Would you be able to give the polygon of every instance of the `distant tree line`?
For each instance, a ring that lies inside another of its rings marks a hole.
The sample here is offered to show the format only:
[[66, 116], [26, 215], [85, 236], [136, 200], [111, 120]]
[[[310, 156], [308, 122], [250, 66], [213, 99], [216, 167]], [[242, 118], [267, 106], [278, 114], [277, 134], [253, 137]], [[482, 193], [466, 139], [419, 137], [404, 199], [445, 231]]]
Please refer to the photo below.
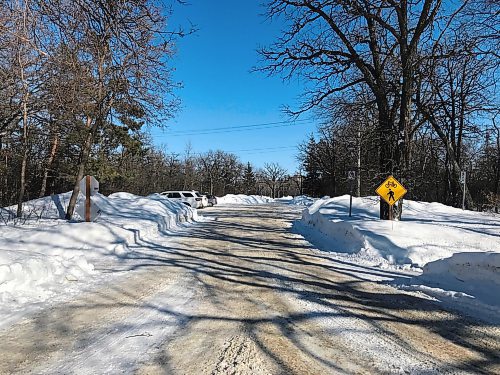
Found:
[[[211, 150], [204, 153], [195, 153], [188, 147], [183, 154], [165, 152], [146, 144], [132, 152], [124, 153], [115, 151], [111, 154], [95, 155], [106, 159], [91, 161], [89, 171], [100, 178], [102, 188], [100, 192], [107, 194], [118, 191], [125, 191], [141, 195], [171, 190], [194, 190], [219, 196], [230, 194], [264, 195], [274, 197], [280, 197], [284, 195], [296, 195], [300, 193], [300, 184], [296, 182], [298, 176], [289, 176], [286, 170], [276, 163], [265, 164], [263, 168], [259, 169], [254, 168], [250, 163], [243, 163], [236, 155], [220, 150]], [[65, 191], [60, 187], [57, 191]]]
[[[352, 188], [355, 194], [373, 195], [375, 188], [391, 173], [409, 189], [408, 198], [441, 202], [460, 207], [465, 186], [459, 180], [463, 172], [468, 173], [465, 188], [466, 206], [471, 209], [499, 208], [500, 161], [498, 80], [500, 29], [500, 7], [497, 0], [466, 0], [458, 2], [435, 0], [352, 0], [274, 0], [267, 3], [268, 18], [287, 19], [287, 27], [273, 45], [260, 51], [265, 63], [256, 69], [288, 79], [298, 77], [307, 85], [300, 108], [287, 110], [293, 116], [312, 111], [323, 119], [318, 135], [305, 140], [300, 147], [299, 157], [305, 176], [305, 191], [314, 196], [344, 194]], [[380, 217], [389, 218], [389, 206], [381, 201]], [[355, 170], [360, 178], [352, 183], [347, 180], [348, 170]], [[394, 218], [401, 214], [402, 203], [394, 206]]]

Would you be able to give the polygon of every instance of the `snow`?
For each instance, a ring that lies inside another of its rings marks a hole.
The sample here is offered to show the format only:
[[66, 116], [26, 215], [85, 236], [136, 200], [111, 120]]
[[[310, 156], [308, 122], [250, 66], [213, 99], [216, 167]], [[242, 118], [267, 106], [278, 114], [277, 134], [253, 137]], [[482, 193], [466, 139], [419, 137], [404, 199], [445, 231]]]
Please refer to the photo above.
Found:
[[299, 195], [301, 196], [288, 196], [276, 199], [275, 201], [282, 203], [293, 205], [302, 206], [309, 206], [314, 203], [317, 199], [304, 195]]
[[491, 214], [461, 210], [438, 203], [430, 203], [405, 200], [402, 221], [388, 221], [379, 219], [379, 199], [375, 197], [357, 198], [353, 196], [352, 216], [349, 218], [349, 195], [339, 197], [319, 199], [303, 211], [301, 221], [296, 224], [296, 229], [323, 251], [333, 252], [338, 257], [346, 258], [352, 262], [389, 269], [408, 270], [412, 278], [395, 280], [396, 285], [407, 290], [421, 291], [437, 299], [449, 302], [460, 300], [469, 311], [472, 305], [483, 310], [495, 311], [497, 316], [500, 311], [500, 229], [500, 216]]
[[183, 316], [189, 314], [195, 304], [193, 300], [196, 285], [190, 284], [185, 280], [177, 281], [169, 285], [147, 302], [149, 308], [142, 308], [133, 314], [125, 317], [122, 321], [111, 330], [98, 330], [93, 338], [93, 343], [91, 351], [86, 345], [75, 345], [70, 354], [71, 362], [64, 357], [54, 363], [44, 364], [39, 368], [35, 369], [33, 373], [40, 374], [98, 374], [137, 373], [139, 364], [150, 358], [155, 346], [160, 345], [156, 340], [170, 336], [182, 324]]
[[455, 253], [469, 251], [479, 252], [500, 251], [500, 218], [481, 213], [465, 211], [436, 203], [405, 201], [402, 221], [393, 221], [379, 220], [379, 206], [378, 199], [373, 197], [363, 198], [353, 198], [352, 217], [349, 217], [349, 196], [345, 195], [337, 198], [320, 199], [303, 211], [301, 222], [330, 237], [332, 251], [363, 254], [369, 254], [371, 259], [375, 256], [381, 261], [394, 265], [421, 267], [432, 261], [449, 257]]
[[[359, 265], [401, 271], [408, 276], [390, 281], [399, 288], [425, 294], [437, 300], [454, 305], [458, 302], [469, 311], [487, 311], [490, 316], [500, 316], [500, 215], [465, 211], [440, 204], [405, 200], [402, 221], [379, 221], [379, 199], [374, 197], [353, 198], [352, 216], [349, 217], [349, 196], [315, 199], [306, 196], [286, 197], [274, 200], [266, 196], [228, 195], [217, 199], [221, 205], [244, 205], [278, 203], [304, 207], [301, 220], [294, 223], [294, 228], [322, 251], [328, 251], [333, 256]], [[189, 222], [203, 220], [194, 209], [156, 194], [144, 197], [122, 192], [113, 194], [108, 197], [98, 194], [92, 199], [98, 209], [96, 221], [89, 223], [81, 222], [81, 214], [69, 222], [63, 219], [71, 193], [67, 193], [43, 198], [27, 202], [23, 208], [23, 218], [14, 220], [16, 207], [0, 208], [0, 326], [54, 299], [67, 297], [81, 292], [83, 288], [106, 278], [99, 265], [107, 264], [111, 266], [124, 262], [137, 246], [161, 234], [169, 236]], [[374, 276], [378, 282], [388, 282], [388, 277]], [[82, 199], [76, 212], [81, 211]]]
[[28, 202], [24, 206], [24, 218], [7, 221], [8, 216], [12, 217], [15, 206], [2, 209], [1, 213], [5, 220], [0, 226], [0, 319], [1, 325], [18, 318], [18, 314], [29, 306], [35, 307], [41, 303], [62, 295], [76, 294], [85, 284], [98, 281], [101, 274], [95, 267], [95, 263], [118, 262], [130, 252], [131, 246], [160, 233], [167, 234], [183, 224], [198, 219], [196, 211], [181, 203], [172, 201], [158, 194], [142, 197], [126, 193], [117, 193], [106, 197], [100, 194], [92, 197], [92, 202], [99, 208], [99, 214], [94, 223], [79, 222], [80, 218], [78, 213], [72, 223], [61, 219], [69, 201], [70, 193], [65, 193]]
[[232, 194], [228, 194], [222, 197], [217, 197], [217, 201], [219, 205], [243, 205], [264, 204], [269, 203], [273, 201], [273, 199], [269, 197], [256, 195], [246, 195], [240, 194], [236, 195]]
[[493, 321], [498, 318], [498, 314], [500, 310], [500, 251], [495, 252], [463, 252], [455, 253], [451, 257], [430, 262], [424, 266], [422, 274], [404, 282], [399, 286], [403, 289], [421, 291], [449, 304], [453, 301], [460, 300], [463, 310], [470, 312], [480, 309], [483, 317]]
[[[425, 265], [420, 279], [435, 282], [437, 286], [449, 286], [457, 290], [465, 291], [470, 294], [481, 295], [483, 300], [487, 300], [494, 304], [500, 305], [500, 299], [498, 294], [494, 293], [494, 289], [500, 288], [500, 253], [490, 252], [486, 253], [468, 252], [464, 252], [455, 254], [449, 258], [438, 260]], [[492, 283], [496, 288], [488, 288]], [[469, 290], [464, 289], [469, 287]]]

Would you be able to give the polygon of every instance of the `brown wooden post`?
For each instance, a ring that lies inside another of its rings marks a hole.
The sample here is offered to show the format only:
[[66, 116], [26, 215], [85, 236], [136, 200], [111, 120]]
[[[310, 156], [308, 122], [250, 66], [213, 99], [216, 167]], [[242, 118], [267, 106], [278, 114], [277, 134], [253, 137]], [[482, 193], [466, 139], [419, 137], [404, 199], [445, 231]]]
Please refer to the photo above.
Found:
[[91, 220], [90, 216], [91, 202], [90, 198], [91, 196], [91, 190], [90, 192], [91, 186], [91, 176], [87, 175], [86, 178], [86, 192], [85, 211], [85, 220], [86, 222], [90, 222]]

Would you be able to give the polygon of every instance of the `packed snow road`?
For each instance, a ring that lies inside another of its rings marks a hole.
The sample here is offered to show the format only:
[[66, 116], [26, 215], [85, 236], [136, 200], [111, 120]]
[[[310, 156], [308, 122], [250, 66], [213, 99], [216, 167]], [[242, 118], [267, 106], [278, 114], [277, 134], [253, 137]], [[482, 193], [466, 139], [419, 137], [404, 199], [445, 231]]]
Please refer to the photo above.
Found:
[[103, 271], [113, 273], [112, 283], [87, 291], [75, 300], [43, 310], [0, 332], [0, 374], [68, 374], [127, 373], [144, 374], [386, 374], [500, 373], [500, 329], [442, 310], [438, 304], [415, 293], [407, 293], [376, 281], [398, 277], [398, 273], [344, 262], [317, 251], [290, 227], [299, 216], [299, 209], [283, 205], [261, 205], [257, 206], [217, 207], [203, 212], [207, 220], [182, 231], [176, 236], [136, 241], [140, 244], [117, 268], [115, 261], [97, 266]]

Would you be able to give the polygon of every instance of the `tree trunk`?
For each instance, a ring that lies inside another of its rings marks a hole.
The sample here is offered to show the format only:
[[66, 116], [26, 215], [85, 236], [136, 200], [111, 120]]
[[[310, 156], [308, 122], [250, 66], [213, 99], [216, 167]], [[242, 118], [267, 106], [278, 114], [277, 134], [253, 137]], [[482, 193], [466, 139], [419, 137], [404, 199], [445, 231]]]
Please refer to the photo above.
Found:
[[[20, 185], [18, 201], [17, 210], [17, 217], [21, 217], [24, 198], [26, 187], [26, 174], [28, 154], [28, 123], [27, 104], [28, 94], [25, 94], [23, 100], [23, 153], [21, 165], [20, 181]], [[24, 74], [22, 73], [21, 78], [24, 82]]]
[[45, 196], [46, 191], [46, 187], [48, 176], [48, 174], [56, 155], [59, 143], [59, 138], [57, 132], [55, 132], [54, 135], [52, 142], [52, 146], [49, 155], [49, 159], [48, 157], [47, 163], [44, 169], [44, 173], [42, 181], [42, 183], [39, 196], [41, 198]]
[[361, 132], [359, 129], [358, 131], [357, 153], [357, 161], [356, 182], [356, 196], [359, 197], [361, 196], [361, 145]]
[[495, 178], [495, 192], [494, 190], [496, 204], [495, 205], [495, 213], [499, 213], [500, 197], [500, 129], [495, 126], [497, 133], [496, 146], [497, 158], [497, 162]]
[[[408, 127], [410, 122], [411, 116], [412, 90], [412, 85], [413, 79], [411, 75], [413, 74], [410, 67], [404, 67], [403, 74], [403, 81], [401, 91], [401, 99], [399, 121], [396, 147], [395, 164], [396, 171], [394, 172], [401, 178], [405, 178], [409, 167], [409, 160], [407, 160], [407, 148], [409, 143], [408, 134]], [[403, 58], [403, 64], [410, 64], [410, 62]]]
[[[380, 138], [379, 143], [380, 147], [379, 160], [381, 178], [384, 179], [393, 173], [394, 162], [392, 154], [392, 131], [391, 122], [387, 110], [385, 110], [386, 106], [378, 105], [379, 113], [378, 117], [379, 125], [379, 136]], [[380, 199], [380, 219], [385, 220], [389, 220], [390, 216], [389, 211], [390, 206], [382, 199]]]
[[73, 216], [76, 205], [77, 199], [80, 191], [79, 184], [82, 179], [84, 175], [85, 167], [89, 156], [93, 141], [95, 133], [99, 124], [96, 119], [91, 127], [92, 119], [88, 115], [86, 123], [86, 127], [88, 130], [86, 138], [80, 154], [80, 160], [78, 166], [76, 178], [74, 186], [70, 200], [68, 206], [66, 214], [66, 219], [71, 220]]
[[[452, 166], [452, 170], [455, 175], [451, 177], [459, 187], [462, 193], [464, 189], [464, 184], [459, 182], [460, 173], [462, 170], [459, 165], [455, 157], [455, 152], [449, 140], [439, 125], [435, 120], [432, 115], [424, 109], [420, 102], [418, 104], [419, 109], [434, 129], [446, 148], [448, 157], [450, 162]], [[472, 199], [471, 195], [468, 189], [467, 185], [465, 185], [465, 203], [467, 208], [472, 209], [474, 208], [474, 203]]]
[[[0, 185], [0, 207], [3, 207], [4, 205], [4, 201], [6, 185], [4, 186], [1, 185], [1, 182]], [[0, 134], [0, 157], [2, 157], [2, 162], [3, 160], [3, 141], [1, 133]], [[7, 168], [5, 168], [5, 172], [2, 171], [2, 168], [0, 168], [0, 173], [6, 175], [7, 173]]]
[[3, 178], [3, 182], [2, 199], [1, 204], [2, 202], [2, 206], [7, 205], [9, 204], [8, 195], [9, 178], [9, 174], [7, 172], [9, 169], [9, 163], [7, 141], [5, 143], [6, 148], [5, 153], [5, 157], [4, 161], [5, 171]]
[[[26, 173], [28, 153], [28, 119], [27, 102], [29, 98], [29, 89], [25, 74], [25, 66], [21, 54], [21, 47], [24, 43], [19, 37], [19, 41], [17, 57], [20, 73], [20, 78], [22, 85], [23, 92], [22, 105], [23, 141], [23, 152], [21, 164], [20, 183], [17, 210], [17, 217], [22, 217], [22, 208], [26, 187]], [[23, 25], [23, 36], [27, 36], [27, 10], [26, 8], [27, 4], [24, 4], [24, 8], [22, 9]]]

